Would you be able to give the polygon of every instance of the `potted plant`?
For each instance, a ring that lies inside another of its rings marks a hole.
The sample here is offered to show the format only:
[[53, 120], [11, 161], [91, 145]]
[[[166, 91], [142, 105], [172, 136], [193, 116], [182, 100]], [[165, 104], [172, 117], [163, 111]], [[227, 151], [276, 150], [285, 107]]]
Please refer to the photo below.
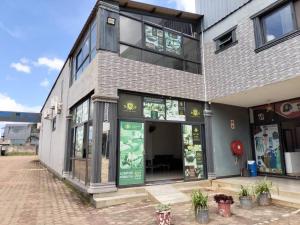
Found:
[[251, 209], [253, 207], [252, 200], [252, 195], [250, 189], [249, 191], [249, 187], [241, 185], [241, 188], [239, 193], [239, 197], [241, 208], [246, 209]]
[[255, 193], [257, 197], [258, 204], [261, 206], [266, 206], [271, 204], [271, 190], [273, 186], [272, 182], [267, 180], [266, 177], [264, 179], [258, 182], [257, 183], [255, 187]]
[[200, 190], [198, 191], [194, 191], [192, 194], [192, 203], [194, 208], [196, 221], [201, 224], [206, 224], [209, 222], [208, 203], [208, 198], [207, 194], [206, 197]]
[[159, 204], [156, 208], [156, 216], [157, 224], [160, 225], [171, 225], [171, 209], [170, 204]]
[[235, 203], [232, 197], [233, 196], [228, 196], [223, 194], [219, 194], [214, 196], [214, 200], [218, 203], [218, 213], [224, 217], [230, 217], [231, 215], [231, 204]]

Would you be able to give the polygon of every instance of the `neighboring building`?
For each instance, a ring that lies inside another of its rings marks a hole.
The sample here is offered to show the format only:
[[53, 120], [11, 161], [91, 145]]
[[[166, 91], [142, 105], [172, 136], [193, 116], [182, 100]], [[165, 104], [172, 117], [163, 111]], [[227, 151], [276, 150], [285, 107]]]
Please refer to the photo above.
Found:
[[24, 144], [38, 145], [39, 141], [39, 131], [37, 128], [37, 124], [6, 124], [4, 128], [4, 130], [2, 138], [10, 143], [10, 145], [26, 145]]
[[[257, 159], [262, 173], [286, 175], [283, 161], [285, 148], [277, 125], [280, 124], [282, 132], [286, 132], [285, 141], [292, 139], [294, 144], [289, 151], [297, 149], [300, 145], [297, 119], [300, 109], [298, 101], [294, 100], [288, 106], [270, 103], [299, 97], [300, 54], [298, 30], [298, 1], [284, 1], [283, 10], [276, 4], [283, 1], [222, 1], [204, 0], [196, 1], [200, 15], [126, 0], [112, 1], [98, 1], [79, 36], [42, 109], [39, 158], [44, 164], [60, 177], [64, 177], [82, 190], [91, 194], [113, 190], [117, 187], [141, 185], [150, 182], [181, 179], [186, 181], [239, 175], [247, 160], [256, 159], [255, 146], [259, 146]], [[229, 146], [235, 140], [241, 141], [244, 146], [244, 153], [238, 163]], [[216, 13], [212, 4], [218, 5], [220, 13]], [[274, 7], [279, 9], [274, 13], [267, 15]], [[267, 107], [251, 108], [266, 103]], [[251, 136], [255, 130], [255, 145]], [[276, 122], [276, 126], [262, 126]], [[284, 124], [283, 118], [292, 117], [293, 121], [286, 119]]]

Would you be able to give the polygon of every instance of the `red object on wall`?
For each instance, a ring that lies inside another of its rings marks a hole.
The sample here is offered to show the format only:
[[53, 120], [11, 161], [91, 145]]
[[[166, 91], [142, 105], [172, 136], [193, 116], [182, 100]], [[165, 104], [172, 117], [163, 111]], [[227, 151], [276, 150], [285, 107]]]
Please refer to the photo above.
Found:
[[242, 156], [244, 151], [244, 147], [241, 141], [237, 140], [233, 141], [232, 140], [231, 147], [232, 153], [236, 156]]

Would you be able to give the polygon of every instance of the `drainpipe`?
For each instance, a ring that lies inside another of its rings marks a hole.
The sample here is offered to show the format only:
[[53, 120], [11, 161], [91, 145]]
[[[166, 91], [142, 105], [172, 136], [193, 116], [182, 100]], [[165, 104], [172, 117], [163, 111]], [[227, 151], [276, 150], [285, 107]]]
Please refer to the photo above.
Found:
[[205, 131], [206, 151], [207, 175], [208, 179], [215, 179], [216, 177], [215, 169], [214, 164], [214, 159], [213, 142], [212, 121], [212, 115], [211, 105], [208, 101], [207, 90], [207, 79], [206, 75], [205, 58], [204, 37], [204, 26], [203, 21], [202, 19], [201, 26], [201, 50], [202, 70], [204, 86], [204, 93], [205, 107], [204, 111], [205, 125]]

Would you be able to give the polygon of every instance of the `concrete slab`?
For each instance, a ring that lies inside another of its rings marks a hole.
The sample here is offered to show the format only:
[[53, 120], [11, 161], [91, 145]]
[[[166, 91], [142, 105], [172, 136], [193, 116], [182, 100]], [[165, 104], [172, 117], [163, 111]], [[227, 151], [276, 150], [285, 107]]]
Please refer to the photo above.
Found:
[[154, 199], [163, 204], [173, 204], [187, 202], [189, 201], [189, 197], [185, 194], [173, 187], [173, 185], [155, 185], [157, 186], [152, 186], [146, 187], [146, 189], [148, 192]]

